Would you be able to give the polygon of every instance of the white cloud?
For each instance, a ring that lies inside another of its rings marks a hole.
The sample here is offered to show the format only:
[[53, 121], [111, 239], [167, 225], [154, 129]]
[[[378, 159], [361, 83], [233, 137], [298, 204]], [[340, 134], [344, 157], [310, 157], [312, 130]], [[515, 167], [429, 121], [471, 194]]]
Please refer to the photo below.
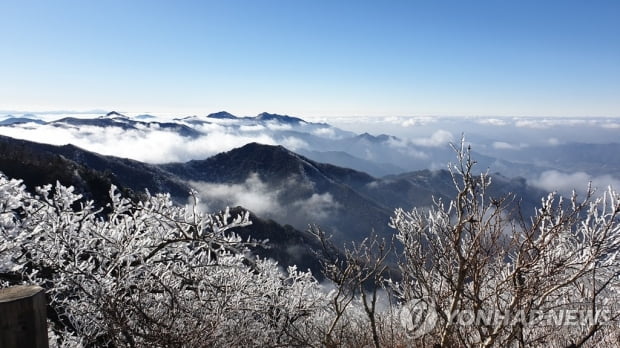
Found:
[[304, 200], [298, 200], [291, 205], [302, 213], [310, 218], [311, 221], [322, 221], [330, 217], [333, 212], [342, 206], [334, 200], [333, 196], [329, 193], [318, 194], [314, 193], [312, 196]]
[[540, 129], [547, 128], [551, 127], [552, 126], [548, 124], [547, 120], [526, 119], [516, 120], [515, 125], [516, 127]]
[[420, 146], [431, 147], [436, 147], [448, 145], [449, 143], [454, 141], [454, 138], [451, 132], [445, 130], [439, 129], [433, 133], [430, 137], [426, 138], [420, 138], [412, 139], [411, 142], [415, 144]]
[[[241, 206], [253, 212], [262, 217], [271, 218], [284, 223], [290, 223], [296, 225], [300, 228], [304, 228], [310, 223], [322, 222], [333, 216], [334, 212], [343, 206], [336, 201], [330, 193], [310, 193], [314, 190], [309, 183], [299, 178], [292, 177], [283, 181], [277, 186], [271, 185], [262, 180], [258, 174], [252, 173], [243, 183], [233, 184], [225, 184], [202, 182], [190, 182], [191, 186], [198, 191], [202, 208], [206, 211], [214, 211], [221, 210], [226, 206]], [[300, 189], [308, 193], [310, 197], [297, 199], [293, 201], [283, 201], [283, 196]]]
[[286, 137], [280, 141], [281, 145], [285, 147], [290, 150], [295, 151], [302, 149], [309, 148], [309, 145], [304, 141], [298, 138], [294, 137]]
[[601, 124], [602, 129], [603, 128], [610, 129], [616, 129], [620, 128], [620, 123], [617, 123], [608, 122]]
[[410, 119], [408, 119], [401, 122], [400, 125], [403, 127], [408, 127], [420, 125], [422, 124], [419, 120], [412, 118]]
[[437, 119], [432, 117], [419, 116], [413, 117], [397, 117], [393, 116], [391, 117], [379, 118], [375, 118], [375, 123], [389, 123], [397, 125], [403, 127], [408, 128], [406, 127], [423, 126], [437, 122]]
[[514, 150], [519, 149], [519, 147], [506, 142], [501, 142], [497, 141], [499, 142], [493, 142], [492, 147], [493, 145], [493, 148], [501, 150]]
[[255, 132], [262, 131], [266, 129], [263, 125], [258, 124], [255, 124], [251, 125], [242, 125], [239, 127], [240, 131], [245, 132]]
[[278, 144], [273, 138], [265, 134], [257, 133], [244, 134], [232, 131], [217, 125], [209, 128], [213, 131], [196, 138], [184, 137], [173, 131], [168, 131], [155, 128], [133, 129], [126, 130], [119, 127], [101, 127], [83, 126], [79, 128], [73, 127], [55, 127], [51, 125], [43, 125], [35, 128], [31, 127], [1, 127], [0, 131], [5, 135], [12, 137], [55, 145], [73, 144], [84, 149], [106, 155], [129, 158], [150, 163], [183, 162], [193, 159], [201, 159], [242, 146], [248, 143], [255, 142], [271, 145]]
[[323, 137], [330, 138], [335, 138], [336, 134], [335, 135], [335, 130], [332, 128], [319, 128], [312, 131], [312, 134]]
[[494, 118], [480, 118], [482, 119], [477, 119], [476, 122], [480, 124], [484, 124], [496, 126], [505, 126], [509, 124], [509, 122], [504, 119]]
[[521, 119], [516, 119], [515, 126], [520, 127], [538, 129], [544, 129], [548, 128], [562, 126], [569, 127], [584, 126], [582, 125], [595, 126], [601, 121], [597, 119], [564, 118], [523, 118]]
[[406, 140], [398, 138], [389, 138], [387, 142], [388, 145], [393, 148], [397, 151], [413, 158], [420, 159], [427, 159], [429, 156], [425, 153], [414, 148], [410, 146], [410, 142]]
[[517, 150], [522, 149], [528, 147], [528, 145], [523, 143], [519, 144], [512, 144], [507, 142], [497, 141], [492, 143], [492, 147], [496, 149], [503, 150]]
[[208, 122], [210, 123], [199, 123], [191, 125], [191, 127], [192, 127], [200, 132], [204, 132], [205, 133], [211, 132], [226, 131], [226, 126], [216, 123], [212, 123]]
[[[198, 158], [204, 158], [240, 147], [253, 142], [269, 145], [276, 145], [277, 143], [273, 138], [265, 134], [248, 135], [225, 132], [210, 133], [201, 137], [191, 140], [184, 138], [178, 143], [168, 145], [176, 150], [170, 154], [177, 157], [179, 161], [186, 161]], [[166, 157], [158, 158], [158, 163], [167, 162]]]
[[379, 186], [382, 185], [382, 181], [381, 181], [374, 180], [365, 185], [369, 188], [374, 189], [381, 187]]
[[531, 181], [531, 184], [534, 186], [550, 192], [556, 191], [564, 195], [568, 195], [574, 190], [579, 193], [584, 193], [587, 189], [589, 183], [591, 182], [593, 187], [599, 191], [603, 191], [609, 186], [620, 188], [620, 181], [610, 175], [592, 176], [584, 172], [577, 172], [568, 174], [554, 170], [550, 170], [542, 173], [538, 178]]
[[261, 180], [258, 174], [254, 173], [249, 176], [244, 183], [238, 184], [221, 184], [201, 182], [190, 182], [191, 186], [197, 190], [201, 199], [201, 203], [207, 211], [221, 210], [225, 206], [242, 206], [259, 215], [268, 216], [281, 215], [282, 209], [278, 201], [279, 190], [274, 190]]
[[195, 120], [205, 122], [204, 124], [213, 124], [222, 126], [226, 126], [238, 124], [241, 120], [231, 119], [225, 119], [211, 118], [198, 116], [194, 118]]
[[265, 125], [268, 129], [276, 131], [283, 130], [291, 130], [292, 128], [291, 124], [281, 123], [277, 121], [269, 121], [271, 122], [266, 122]]

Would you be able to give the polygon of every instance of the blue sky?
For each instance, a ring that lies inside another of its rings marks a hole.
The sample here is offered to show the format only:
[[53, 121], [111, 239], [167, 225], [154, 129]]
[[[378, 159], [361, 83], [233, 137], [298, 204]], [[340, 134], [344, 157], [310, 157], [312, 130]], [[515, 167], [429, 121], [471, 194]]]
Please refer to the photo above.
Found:
[[264, 1], [260, 0], [184, 1], [46, 1], [0, 0], [0, 111], [28, 111], [114, 109], [122, 112], [186, 115], [226, 110], [239, 115], [253, 115], [265, 111], [304, 116], [396, 116], [419, 115], [563, 116], [620, 116], [620, 1], [531, 1], [527, 0], [463, 1]]

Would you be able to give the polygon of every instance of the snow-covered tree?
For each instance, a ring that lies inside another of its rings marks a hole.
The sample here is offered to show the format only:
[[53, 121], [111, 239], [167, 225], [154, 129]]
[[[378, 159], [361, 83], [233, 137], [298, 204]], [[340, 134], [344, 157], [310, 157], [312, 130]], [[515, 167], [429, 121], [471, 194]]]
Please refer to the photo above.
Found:
[[[579, 321], [578, 325], [569, 325], [566, 320], [550, 326], [549, 316], [570, 313], [604, 313], [602, 320], [618, 319], [618, 308], [611, 308], [620, 293], [620, 195], [611, 189], [595, 198], [591, 189], [582, 199], [575, 194], [567, 199], [552, 193], [543, 199], [540, 207], [530, 219], [522, 217], [512, 197], [490, 197], [486, 190], [490, 184], [490, 175], [473, 175], [474, 162], [463, 143], [456, 149], [458, 160], [452, 171], [457, 194], [455, 199], [447, 203], [439, 201], [430, 209], [397, 210], [392, 220], [397, 236], [404, 249], [400, 264], [403, 280], [396, 287], [403, 301], [425, 300], [437, 315], [434, 327], [416, 340], [417, 344], [437, 344], [442, 347], [549, 346], [616, 345], [620, 337], [617, 326], [595, 320]], [[459, 322], [458, 313], [495, 318], [470, 322], [468, 318]]]
[[291, 343], [293, 326], [307, 317], [325, 300], [313, 275], [291, 268], [283, 273], [273, 261], [257, 259], [249, 255], [247, 247], [258, 243], [242, 240], [229, 229], [249, 224], [247, 215], [232, 217], [226, 212], [214, 215], [202, 213], [197, 208], [196, 200], [186, 207], [175, 206], [167, 195], [148, 196], [144, 202], [133, 203], [119, 195], [112, 186], [110, 213], [102, 216], [102, 209], [95, 209], [92, 202], [84, 202], [76, 209], [81, 197], [62, 185], [41, 187], [36, 196], [29, 195], [17, 181], [0, 176], [0, 224], [3, 240], [0, 251], [0, 270], [5, 276], [10, 274], [45, 287], [50, 301], [52, 334], [59, 342], [80, 342], [86, 346], [181, 346], [190, 347], [209, 346], [286, 345]]

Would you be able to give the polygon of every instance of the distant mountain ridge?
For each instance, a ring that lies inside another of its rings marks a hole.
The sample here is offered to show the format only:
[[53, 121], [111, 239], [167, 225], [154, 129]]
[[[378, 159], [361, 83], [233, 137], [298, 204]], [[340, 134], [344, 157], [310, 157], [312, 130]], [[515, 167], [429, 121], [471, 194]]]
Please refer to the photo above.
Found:
[[[204, 116], [192, 116], [163, 120], [150, 115], [128, 116], [115, 110], [99, 116], [78, 117], [72, 114], [49, 122], [38, 120], [36, 115], [24, 114], [20, 117], [11, 116], [0, 122], [0, 134], [38, 141], [51, 138], [57, 145], [60, 140], [78, 145], [82, 148], [101, 152], [112, 148], [108, 155], [131, 158], [152, 163], [163, 163], [175, 161], [199, 160], [253, 142], [284, 146], [315, 161], [355, 169], [377, 177], [400, 174], [420, 170], [445, 168], [454, 155], [448, 144], [456, 138], [455, 133], [439, 129], [436, 133], [401, 138], [387, 134], [353, 133], [325, 123], [309, 122], [297, 117], [264, 112], [254, 116], [236, 116], [224, 110]], [[481, 171], [499, 172], [508, 177], [524, 177], [534, 180], [551, 169], [565, 173], [584, 172], [594, 175], [610, 175], [620, 180], [618, 161], [613, 161], [620, 147], [620, 143], [596, 144], [563, 141], [550, 137], [545, 146], [532, 146], [516, 138], [519, 129], [502, 135], [512, 138], [512, 144], [494, 134], [499, 120], [474, 120], [475, 132], [485, 132], [481, 137], [479, 133], [473, 150]], [[548, 125], [550, 121], [545, 119], [528, 119], [514, 125], [519, 127], [530, 124]], [[609, 120], [599, 120], [601, 131], [612, 132], [618, 125]], [[158, 153], [175, 155], [181, 153], [178, 158], [152, 155]], [[153, 148], [159, 151], [132, 151], [139, 148]], [[553, 129], [539, 133], [553, 137]], [[605, 153], [607, 161], [601, 159], [600, 153]], [[416, 130], [416, 125], [406, 129]], [[539, 144], [541, 139], [534, 138]]]
[[[158, 137], [177, 138], [174, 142], [170, 140], [164, 145], [172, 148], [169, 152], [175, 151], [175, 142], [188, 142], [197, 141], [203, 143], [213, 135], [220, 137], [225, 135], [235, 147], [254, 141], [282, 145], [304, 154], [313, 160], [351, 168], [378, 176], [437, 167], [440, 162], [442, 166], [453, 158], [447, 143], [436, 147], [419, 146], [410, 141], [386, 134], [372, 135], [368, 133], [358, 134], [337, 128], [325, 123], [307, 122], [301, 118], [264, 112], [254, 116], [238, 117], [226, 111], [222, 111], [203, 116], [191, 116], [162, 121], [148, 115], [129, 117], [117, 111], [111, 111], [103, 116], [85, 118], [72, 116], [64, 117], [48, 122], [29, 123], [29, 128], [21, 128], [17, 134], [21, 137], [36, 133], [39, 129], [48, 136], [58, 131], [58, 137], [67, 138], [67, 142], [77, 142], [86, 149], [101, 149], [101, 144], [96, 142], [114, 142], [114, 139], [93, 138], [94, 146], [90, 148], [90, 134], [96, 133], [98, 128], [102, 130], [119, 130], [111, 132], [121, 138], [127, 132], [127, 138], [153, 142], [142, 146], [158, 147]], [[27, 119], [10, 119], [0, 122], [0, 134], [6, 129], [8, 135], [12, 135], [11, 128], [19, 127], [26, 122], [32, 122]], [[195, 151], [197, 155], [188, 156], [199, 161], [205, 157], [201, 146], [184, 146], [187, 152]], [[512, 164], [491, 158], [485, 164], [503, 163], [502, 172], [508, 172], [514, 169]], [[124, 149], [134, 147], [130, 144], [127, 148], [119, 147], [120, 152], [108, 154], [120, 157], [131, 157], [142, 161], [146, 159], [133, 157], [134, 153], [124, 154]], [[44, 137], [35, 135], [34, 140], [39, 140]], [[229, 146], [217, 152], [233, 149]], [[216, 140], [217, 143], [224, 144], [229, 142]], [[157, 136], [148, 136], [157, 132]]]
[[219, 111], [221, 112], [212, 113], [206, 116], [206, 118], [217, 119], [227, 119], [236, 120], [241, 119], [245, 120], [268, 121], [275, 121], [285, 123], [308, 123], [300, 118], [284, 115], [275, 114], [264, 112], [261, 113], [256, 116], [252, 117], [247, 116], [243, 117], [239, 117], [225, 111]]
[[0, 122], [0, 126], [6, 126], [25, 123], [45, 124], [46, 122], [35, 118], [23, 117], [8, 117]]
[[147, 129], [153, 126], [159, 129], [166, 130], [180, 134], [181, 136], [193, 138], [200, 136], [202, 133], [186, 125], [173, 122], [163, 122], [136, 120], [115, 112], [111, 112], [103, 116], [96, 118], [85, 118], [67, 117], [46, 123], [49, 125], [56, 127], [64, 127], [68, 126], [79, 127], [83, 126], [100, 127], [104, 128], [109, 127], [116, 127], [125, 130], [134, 130]]
[[302, 123], [306, 123], [307, 122], [297, 117], [293, 117], [286, 115], [271, 114], [271, 113], [264, 112], [255, 117], [257, 118], [255, 119], [262, 121], [276, 121], [284, 123], [294, 123], [298, 124]]

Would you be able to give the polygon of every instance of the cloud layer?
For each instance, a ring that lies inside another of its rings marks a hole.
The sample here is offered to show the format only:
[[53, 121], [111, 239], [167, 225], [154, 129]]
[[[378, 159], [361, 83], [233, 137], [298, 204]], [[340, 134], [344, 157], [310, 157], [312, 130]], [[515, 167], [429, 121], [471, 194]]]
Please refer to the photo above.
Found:
[[[73, 144], [84, 149], [102, 154], [128, 158], [150, 163], [184, 162], [189, 160], [206, 158], [218, 153], [230, 150], [252, 142], [257, 142], [274, 146], [278, 142], [268, 134], [261, 132], [238, 132], [231, 128], [215, 124], [203, 124], [199, 129], [207, 133], [197, 138], [185, 137], [173, 131], [163, 130], [156, 125], [135, 129], [125, 129], [118, 127], [96, 127], [92, 126], [68, 127], [57, 127], [49, 125], [36, 127], [27, 124], [16, 127], [2, 127], [2, 134], [8, 136], [32, 141], [57, 145]], [[293, 137], [287, 140], [287, 145], [297, 149], [305, 144]]]
[[[258, 174], [252, 173], [243, 183], [227, 184], [200, 182], [190, 182], [191, 186], [198, 191], [202, 207], [207, 211], [218, 211], [227, 206], [242, 206], [260, 216], [274, 219], [281, 222], [291, 224], [302, 229], [312, 223], [322, 223], [333, 217], [335, 212], [343, 206], [333, 198], [330, 193], [316, 193], [299, 178], [290, 178], [277, 185], [270, 184], [262, 180]], [[292, 192], [297, 192], [294, 198], [288, 197]]]
[[550, 192], [554, 191], [564, 195], [570, 195], [573, 190], [578, 193], [582, 194], [587, 191], [590, 182], [593, 188], [600, 192], [604, 191], [609, 185], [616, 189], [620, 189], [620, 181], [610, 175], [594, 176], [584, 172], [564, 173], [554, 170], [550, 170], [542, 173], [539, 178], [530, 181], [531, 184], [542, 189]]
[[429, 147], [434, 147], [447, 146], [449, 143], [454, 142], [454, 137], [451, 132], [441, 129], [439, 129], [433, 133], [430, 137], [423, 137], [412, 139], [412, 143], [420, 146]]

